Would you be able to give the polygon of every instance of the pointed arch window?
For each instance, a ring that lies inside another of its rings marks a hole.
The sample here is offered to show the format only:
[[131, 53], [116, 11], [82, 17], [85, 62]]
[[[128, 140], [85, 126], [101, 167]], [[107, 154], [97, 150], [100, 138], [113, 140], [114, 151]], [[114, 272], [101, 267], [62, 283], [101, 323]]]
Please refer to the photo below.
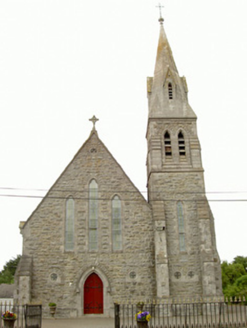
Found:
[[184, 136], [181, 130], [178, 135], [178, 142], [179, 154], [180, 156], [184, 156], [186, 155], [185, 144]]
[[180, 200], [177, 204], [177, 211], [178, 223], [179, 241], [179, 248], [181, 252], [186, 251], [185, 237], [184, 220], [183, 206], [181, 201]]
[[89, 250], [97, 250], [98, 248], [98, 187], [97, 183], [94, 179], [90, 182], [89, 187]]
[[122, 250], [122, 231], [121, 212], [121, 202], [120, 198], [116, 195], [112, 200], [112, 239], [113, 249], [114, 251], [118, 250]]
[[74, 199], [71, 197], [69, 197], [66, 201], [66, 213], [65, 232], [65, 250], [68, 251], [72, 251], [74, 248]]
[[166, 131], [164, 135], [164, 139], [165, 153], [166, 156], [171, 157], [172, 155], [172, 151], [171, 142], [170, 135], [168, 131]]
[[168, 93], [169, 99], [173, 99], [173, 87], [171, 82], [169, 82], [168, 85]]

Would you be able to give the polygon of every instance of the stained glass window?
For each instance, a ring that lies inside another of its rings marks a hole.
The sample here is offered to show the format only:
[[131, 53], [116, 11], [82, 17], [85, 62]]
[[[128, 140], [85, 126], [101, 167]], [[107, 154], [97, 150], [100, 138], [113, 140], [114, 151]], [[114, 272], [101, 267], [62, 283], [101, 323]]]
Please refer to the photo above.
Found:
[[67, 199], [66, 204], [66, 215], [65, 234], [65, 250], [70, 251], [74, 249], [74, 201], [72, 197], [71, 197]]
[[183, 206], [181, 201], [180, 200], [177, 204], [177, 208], [178, 222], [179, 242], [179, 245], [180, 251], [184, 251], [186, 250], [185, 237], [184, 221]]
[[98, 248], [98, 186], [95, 180], [90, 181], [89, 190], [89, 250], [97, 250]]
[[112, 201], [112, 236], [113, 250], [122, 250], [122, 231], [121, 212], [121, 201], [119, 197], [117, 196], [115, 196]]

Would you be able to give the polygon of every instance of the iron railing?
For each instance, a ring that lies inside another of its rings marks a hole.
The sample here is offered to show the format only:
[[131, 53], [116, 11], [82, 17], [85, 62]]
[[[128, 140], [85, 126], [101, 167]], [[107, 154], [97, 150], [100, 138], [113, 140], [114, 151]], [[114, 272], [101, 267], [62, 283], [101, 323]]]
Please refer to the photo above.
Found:
[[[11, 302], [3, 302], [5, 303], [0, 303], [0, 314], [1, 314], [7, 311], [14, 312], [17, 316], [17, 318], [15, 322], [15, 328], [39, 328], [41, 327], [42, 317], [42, 306], [40, 305], [15, 305]], [[3, 320], [0, 319], [0, 328], [3, 328], [4, 326]]]
[[[15, 328], [23, 328], [25, 327], [24, 318], [24, 306], [18, 305], [13, 305], [13, 303], [9, 302], [1, 302], [0, 305], [0, 314], [1, 314], [7, 311], [14, 312], [16, 315], [17, 313], [17, 319], [15, 323]], [[4, 326], [3, 320], [0, 320], [0, 328], [3, 328]]]
[[[236, 299], [224, 300], [221, 299], [217, 300], [201, 300], [189, 302], [189, 301], [174, 300], [146, 302], [142, 308], [138, 307], [137, 302], [114, 303], [115, 313], [115, 328], [136, 328], [137, 326], [135, 316], [140, 310], [150, 312], [151, 318], [148, 324], [149, 328], [216, 328], [247, 327], [247, 302], [244, 300]], [[17, 319], [15, 323], [15, 328], [23, 328], [26, 326], [25, 315], [25, 306], [18, 305], [14, 305], [10, 303], [0, 303], [0, 314], [8, 310], [17, 314]], [[0, 319], [0, 328], [3, 328], [3, 321]]]
[[136, 302], [115, 304], [115, 328], [133, 328], [137, 327], [135, 316], [139, 311], [148, 311], [152, 317], [147, 325], [151, 328], [191, 328], [236, 327], [247, 327], [247, 305], [245, 300], [236, 299], [230, 300], [218, 299], [220, 300], [201, 300], [190, 302], [185, 300], [184, 302], [175, 300], [151, 302], [146, 302], [143, 307], [139, 308]]

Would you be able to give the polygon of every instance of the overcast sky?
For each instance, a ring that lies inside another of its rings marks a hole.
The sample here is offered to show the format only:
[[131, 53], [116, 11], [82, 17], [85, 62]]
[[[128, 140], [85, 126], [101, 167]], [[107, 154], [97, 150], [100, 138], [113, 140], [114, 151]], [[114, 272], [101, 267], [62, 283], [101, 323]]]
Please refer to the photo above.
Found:
[[[135, 185], [146, 196], [146, 141], [145, 137], [147, 122], [146, 76], [153, 76], [159, 30], [157, 1], [151, 0], [96, 0], [92, 1], [78, 0], [0, 0], [0, 147], [1, 151], [0, 172], [0, 270], [7, 261], [22, 252], [22, 238], [19, 232], [19, 222], [27, 219], [42, 199], [33, 196], [43, 196], [55, 181], [88, 137], [92, 128], [89, 118], [95, 115], [99, 118], [96, 128], [101, 139]], [[221, 260], [232, 261], [236, 255], [247, 256], [246, 236], [247, 232], [247, 171], [247, 131], [246, 127], [247, 111], [247, 0], [162, 0], [164, 25], [180, 75], [186, 76], [189, 90], [189, 101], [198, 118], [198, 134], [201, 145], [207, 195], [215, 218], [217, 246]]]

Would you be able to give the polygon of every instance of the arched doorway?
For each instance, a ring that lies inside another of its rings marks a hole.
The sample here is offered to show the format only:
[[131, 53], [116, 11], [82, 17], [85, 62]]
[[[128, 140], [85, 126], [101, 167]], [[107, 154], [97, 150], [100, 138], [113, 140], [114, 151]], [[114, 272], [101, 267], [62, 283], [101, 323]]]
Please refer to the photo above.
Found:
[[84, 314], [99, 314], [103, 313], [103, 285], [102, 281], [99, 276], [95, 273], [91, 273], [93, 274], [89, 275], [85, 282], [84, 287]]

